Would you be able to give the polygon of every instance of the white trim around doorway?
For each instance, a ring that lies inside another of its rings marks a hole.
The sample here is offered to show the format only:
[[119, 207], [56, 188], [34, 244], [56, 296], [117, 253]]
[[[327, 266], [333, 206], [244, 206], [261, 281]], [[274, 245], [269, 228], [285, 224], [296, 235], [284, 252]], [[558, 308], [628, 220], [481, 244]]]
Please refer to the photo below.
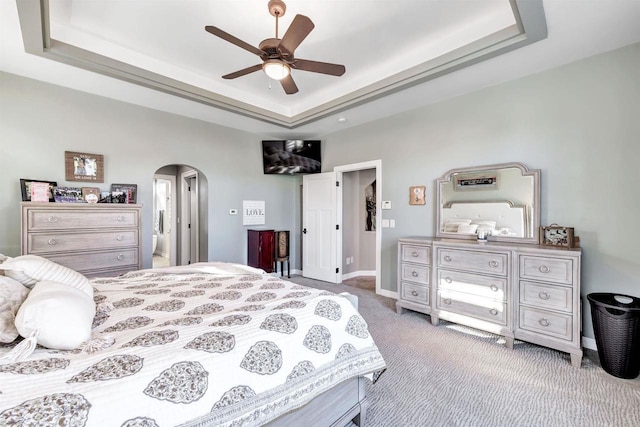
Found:
[[[372, 161], [362, 162], [353, 164], [337, 166], [333, 169], [337, 174], [337, 180], [340, 184], [337, 200], [338, 207], [337, 212], [340, 229], [337, 240], [337, 253], [338, 265], [341, 266], [342, 254], [342, 211], [343, 207], [342, 192], [343, 173], [369, 169], [376, 169], [376, 212], [381, 213], [382, 187], [382, 160], [374, 160]], [[382, 228], [379, 224], [376, 228], [376, 268], [375, 272], [376, 294], [387, 297], [397, 299], [397, 292], [392, 291], [381, 288], [381, 257], [382, 235]], [[343, 277], [341, 271], [338, 278], [340, 282], [348, 277]]]

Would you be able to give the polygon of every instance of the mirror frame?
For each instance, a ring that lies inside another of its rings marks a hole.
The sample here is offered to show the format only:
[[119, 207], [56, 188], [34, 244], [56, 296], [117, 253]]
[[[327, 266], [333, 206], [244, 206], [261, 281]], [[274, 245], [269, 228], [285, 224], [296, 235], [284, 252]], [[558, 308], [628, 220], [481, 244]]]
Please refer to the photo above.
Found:
[[472, 240], [476, 239], [475, 235], [464, 235], [456, 233], [442, 232], [442, 209], [443, 205], [442, 194], [442, 188], [444, 184], [450, 183], [454, 174], [459, 173], [471, 173], [510, 168], [516, 168], [520, 170], [523, 177], [530, 176], [533, 178], [533, 199], [532, 220], [533, 231], [534, 237], [488, 236], [488, 241], [493, 241], [532, 244], [539, 245], [540, 210], [540, 169], [529, 169], [526, 165], [516, 162], [511, 163], [506, 163], [483, 166], [452, 169], [445, 173], [442, 177], [437, 179], [436, 224], [436, 238], [442, 238]]

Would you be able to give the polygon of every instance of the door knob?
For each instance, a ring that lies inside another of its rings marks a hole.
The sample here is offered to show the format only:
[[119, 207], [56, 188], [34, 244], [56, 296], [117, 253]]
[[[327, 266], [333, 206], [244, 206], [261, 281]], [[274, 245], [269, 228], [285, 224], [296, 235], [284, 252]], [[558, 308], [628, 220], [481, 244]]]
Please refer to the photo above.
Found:
[[305, 228], [304, 227], [302, 231], [304, 235], [305, 234], [307, 233], [307, 229]]

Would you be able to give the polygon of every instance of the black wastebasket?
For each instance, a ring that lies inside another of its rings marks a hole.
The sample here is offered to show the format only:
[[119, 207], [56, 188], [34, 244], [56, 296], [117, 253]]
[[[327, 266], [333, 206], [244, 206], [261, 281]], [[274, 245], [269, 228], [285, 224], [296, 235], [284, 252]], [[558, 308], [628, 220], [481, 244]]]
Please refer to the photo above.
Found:
[[620, 294], [606, 293], [591, 293], [586, 296], [590, 302], [592, 318], [598, 352], [602, 368], [608, 373], [619, 378], [630, 379], [636, 378], [640, 373], [640, 298]]

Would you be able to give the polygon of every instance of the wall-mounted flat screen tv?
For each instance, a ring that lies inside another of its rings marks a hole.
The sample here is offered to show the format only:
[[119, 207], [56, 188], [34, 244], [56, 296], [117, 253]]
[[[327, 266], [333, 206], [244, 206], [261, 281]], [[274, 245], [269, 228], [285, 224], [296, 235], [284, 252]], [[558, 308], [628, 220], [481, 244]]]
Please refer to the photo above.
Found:
[[262, 140], [263, 156], [263, 165], [265, 174], [300, 174], [321, 173], [321, 141], [317, 140]]

